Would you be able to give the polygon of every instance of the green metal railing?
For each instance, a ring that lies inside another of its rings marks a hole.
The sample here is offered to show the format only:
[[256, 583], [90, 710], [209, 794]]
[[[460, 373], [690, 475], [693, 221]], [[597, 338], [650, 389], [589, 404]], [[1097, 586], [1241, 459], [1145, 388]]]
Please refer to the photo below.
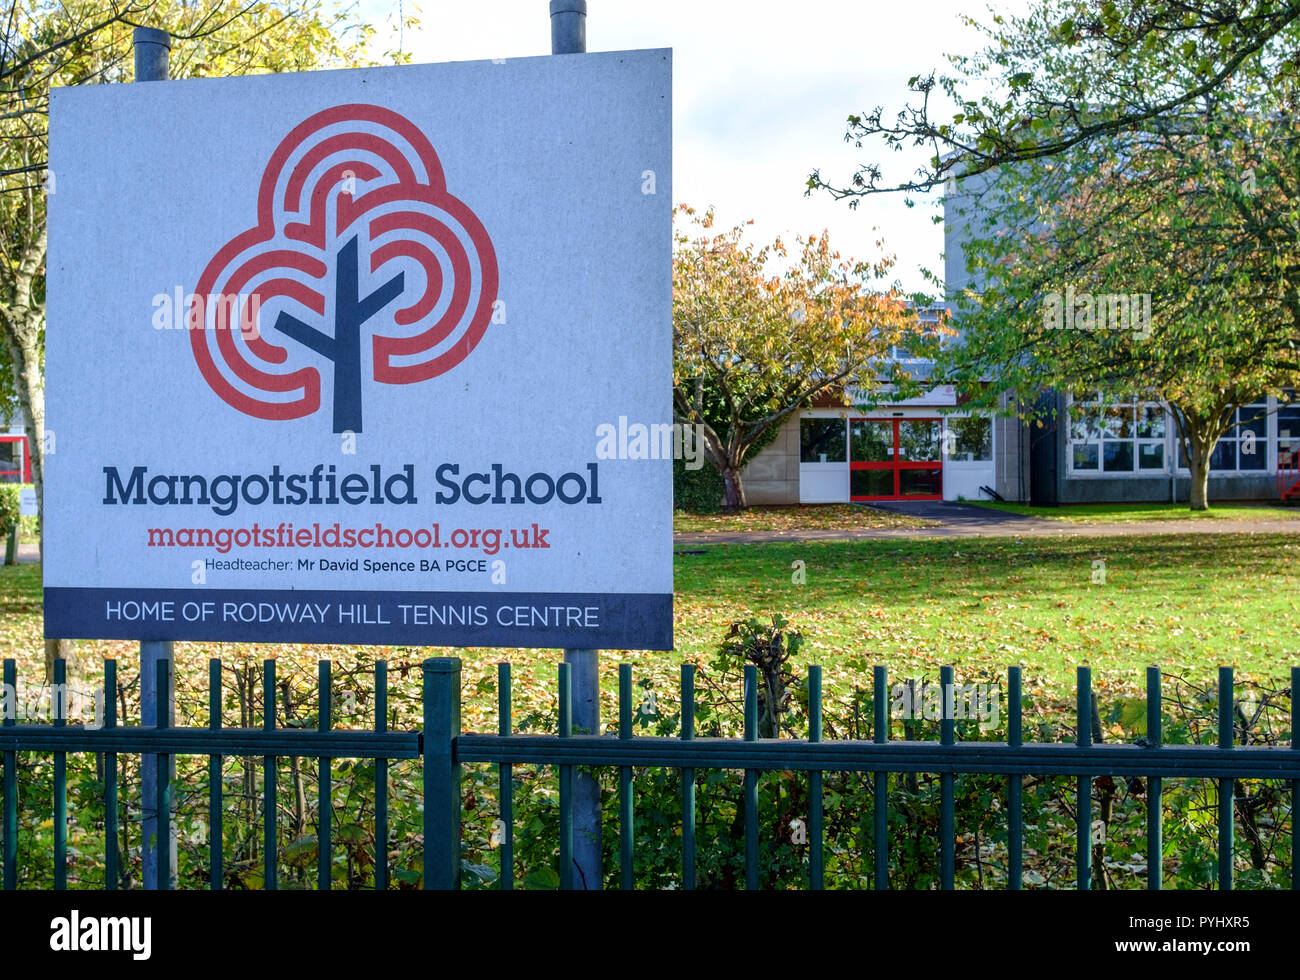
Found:
[[[888, 773], [937, 773], [940, 777], [940, 880], [942, 889], [954, 888], [956, 836], [953, 776], [960, 774], [1006, 775], [1010, 890], [1023, 885], [1023, 816], [1021, 780], [1027, 775], [1076, 775], [1076, 888], [1087, 891], [1092, 881], [1092, 779], [1101, 775], [1148, 778], [1148, 854], [1161, 853], [1161, 779], [1170, 778], [1216, 779], [1219, 787], [1218, 878], [1221, 889], [1233, 887], [1233, 781], [1240, 778], [1265, 778], [1289, 780], [1293, 815], [1300, 810], [1300, 747], [1266, 746], [1234, 746], [1232, 668], [1219, 668], [1218, 746], [1164, 745], [1161, 739], [1161, 671], [1147, 669], [1147, 734], [1145, 744], [1103, 744], [1094, 735], [1095, 714], [1090, 668], [1077, 669], [1076, 743], [1023, 743], [1020, 667], [1008, 669], [1008, 737], [1006, 742], [956, 742], [954, 717], [940, 719], [940, 741], [890, 741], [886, 668], [873, 669], [874, 741], [823, 741], [821, 667], [809, 667], [809, 730], [807, 740], [757, 738], [757, 668], [745, 666], [743, 739], [697, 738], [694, 733], [694, 666], [682, 666], [680, 738], [633, 736], [631, 668], [620, 665], [618, 738], [570, 734], [568, 665], [560, 664], [559, 703], [560, 729], [556, 736], [510, 734], [510, 666], [499, 665], [500, 732], [496, 735], [462, 734], [456, 726], [442, 738], [455, 746], [455, 763], [495, 763], [499, 767], [504, 842], [513, 839], [512, 765], [556, 765], [560, 768], [561, 887], [572, 887], [569, 773], [575, 765], [619, 768], [619, 848], [623, 888], [632, 888], [633, 826], [632, 767], [659, 767], [681, 770], [682, 887], [695, 888], [695, 774], [698, 769], [743, 770], [745, 886], [758, 887], [758, 775], [765, 770], [807, 771], [810, 791], [808, 886], [823, 887], [825, 850], [821, 786], [823, 772], [859, 771], [873, 773], [875, 887], [888, 889]], [[433, 675], [451, 699], [458, 688], [459, 661], [435, 661], [456, 666]], [[434, 887], [459, 888], [459, 864], [444, 864]], [[502, 848], [500, 887], [509, 888], [514, 876], [512, 851]], [[459, 797], [457, 773], [435, 787], [448, 801]], [[1162, 888], [1162, 862], [1148, 861], [1148, 888]], [[1293, 832], [1291, 883], [1300, 890], [1300, 864]], [[454, 853], [460, 837], [451, 835], [439, 841], [439, 850]], [[942, 667], [940, 682], [946, 692], [953, 683], [952, 667]], [[1300, 668], [1292, 668], [1292, 691], [1300, 690]]]
[[[117, 889], [120, 883], [118, 754], [157, 757], [158, 841], [170, 841], [173, 785], [170, 762], [177, 755], [208, 755], [209, 887], [223, 888], [223, 846], [222, 766], [225, 756], [263, 757], [263, 887], [275, 890], [279, 879], [277, 788], [277, 762], [282, 758], [369, 759], [376, 761], [374, 873], [376, 888], [388, 888], [388, 762], [394, 759], [418, 759], [421, 754], [421, 734], [387, 731], [387, 673], [385, 662], [375, 664], [376, 726], [372, 732], [331, 728], [330, 662], [321, 660], [318, 673], [319, 722], [316, 730], [276, 727], [276, 661], [267, 659], [262, 666], [263, 722], [262, 729], [223, 728], [221, 660], [209, 660], [209, 725], [205, 728], [169, 728], [167, 711], [159, 705], [157, 727], [119, 727], [117, 716], [117, 673], [115, 660], [105, 660], [102, 728], [68, 725], [65, 710], [56, 710], [50, 725], [19, 725], [9, 712], [0, 726], [0, 748], [3, 752], [3, 888], [12, 889], [17, 886], [18, 803], [17, 757], [20, 752], [54, 753], [54, 889], [67, 888], [66, 754], [70, 753], [104, 753], [104, 844], [105, 888]], [[317, 887], [331, 888], [331, 805], [318, 807]], [[160, 889], [171, 887], [171, 846], [156, 846], [156, 880], [143, 884]], [[319, 766], [319, 800], [331, 800], [331, 766]], [[167, 692], [170, 661], [157, 662], [157, 692]], [[15, 661], [4, 660], [3, 677], [7, 692], [16, 690]], [[66, 688], [64, 660], [55, 660], [52, 680], [56, 691]]]
[[[264, 718], [261, 730], [222, 727], [220, 660], [209, 662], [209, 725], [205, 728], [169, 728], [161, 709], [157, 728], [118, 726], [116, 663], [105, 661], [103, 728], [91, 730], [56, 717], [51, 725], [20, 725], [9, 715], [0, 727], [0, 749], [3, 753], [3, 886], [17, 887], [18, 752], [53, 753], [54, 888], [67, 887], [66, 753], [104, 753], [106, 887], [119, 883], [117, 754], [157, 755], [159, 840], [169, 840], [172, 784], [168, 762], [173, 755], [209, 755], [209, 885], [222, 888], [222, 761], [225, 756], [263, 757], [263, 882], [272, 889], [278, 882], [276, 775], [279, 758], [375, 759], [374, 883], [388, 888], [388, 763], [395, 759], [423, 759], [423, 883], [426, 888], [458, 889], [462, 877], [462, 763], [486, 763], [498, 767], [501, 824], [499, 888], [510, 889], [515, 881], [513, 766], [554, 766], [558, 768], [560, 888], [573, 888], [573, 766], [610, 767], [617, 769], [620, 885], [633, 888], [634, 768], [659, 767], [681, 772], [681, 882], [686, 890], [696, 887], [696, 771], [703, 769], [743, 771], [745, 887], [759, 887], [758, 784], [762, 771], [806, 771], [810, 796], [808, 887], [823, 888], [825, 865], [822, 777], [825, 772], [871, 772], [874, 791], [872, 830], [875, 888], [888, 888], [889, 773], [934, 773], [940, 776], [939, 877], [942, 889], [954, 888], [956, 839], [954, 777], [962, 773], [1006, 776], [1008, 888], [1022, 887], [1024, 831], [1021, 781], [1026, 775], [1076, 777], [1076, 888], [1086, 891], [1092, 882], [1092, 779], [1100, 775], [1148, 779], [1147, 854], [1162, 853], [1161, 779], [1210, 779], [1218, 781], [1218, 887], [1233, 887], [1233, 780], [1251, 778], [1286, 780], [1290, 783], [1292, 822], [1300, 811], [1300, 753], [1293, 729], [1291, 746], [1234, 746], [1233, 669], [1218, 670], [1218, 745], [1163, 745], [1160, 670], [1148, 668], [1146, 744], [1106, 744], [1100, 741], [1089, 667], [1078, 668], [1075, 743], [1024, 743], [1020, 667], [1008, 669], [1007, 741], [956, 741], [955, 719], [945, 710], [938, 741], [889, 740], [887, 672], [873, 669], [873, 740], [823, 740], [821, 667], [809, 667], [808, 738], [759, 739], [756, 667], [744, 667], [743, 738], [698, 737], [695, 733], [695, 667], [682, 666], [680, 737], [634, 736], [631, 666], [618, 668], [618, 736], [573, 735], [569, 664], [559, 664], [559, 728], [556, 735], [513, 734], [510, 664], [498, 665], [498, 733], [468, 734], [461, 731], [461, 661], [451, 657], [423, 661], [422, 732], [387, 731], [387, 664], [375, 664], [376, 723], [373, 732], [331, 728], [330, 662], [320, 661], [317, 682], [320, 712], [316, 731], [276, 727], [275, 660], [265, 660], [262, 679]], [[331, 887], [331, 805], [318, 807], [317, 888]], [[156, 888], [170, 885], [169, 847], [158, 847]], [[1291, 837], [1291, 887], [1300, 890], [1300, 862], [1294, 828]], [[331, 766], [318, 767], [319, 800], [330, 801]], [[1147, 887], [1162, 888], [1162, 861], [1148, 860]], [[6, 659], [2, 673], [8, 691], [15, 690], [15, 663]], [[167, 691], [167, 661], [158, 664], [158, 692]], [[953, 668], [943, 667], [939, 678], [945, 692], [953, 685]], [[63, 685], [64, 662], [55, 661], [54, 684]], [[1291, 669], [1291, 691], [1300, 690], [1300, 668]]]

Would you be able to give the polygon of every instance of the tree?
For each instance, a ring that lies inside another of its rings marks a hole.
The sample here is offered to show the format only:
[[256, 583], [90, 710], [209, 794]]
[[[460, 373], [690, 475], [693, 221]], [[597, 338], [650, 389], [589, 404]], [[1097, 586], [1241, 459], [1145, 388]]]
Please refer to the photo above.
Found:
[[860, 197], [885, 193], [920, 193], [939, 187], [958, 172], [970, 176], [1028, 160], [1053, 157], [1137, 129], [1154, 129], [1227, 86], [1241, 72], [1273, 71], [1279, 82], [1293, 82], [1300, 69], [1300, 0], [1059, 0], [1040, 0], [1026, 16], [993, 15], [989, 26], [963, 14], [962, 21], [987, 37], [987, 47], [974, 54], [948, 54], [953, 74], [920, 73], [909, 79], [909, 89], [921, 98], [888, 117], [883, 107], [848, 116], [844, 140], [860, 148], [873, 141], [895, 152], [909, 146], [932, 148], [930, 161], [905, 178], [888, 180], [878, 159], [862, 163], [845, 183], [828, 182], [818, 170], [809, 174], [807, 191], [823, 190], [854, 205]]
[[[987, 209], [996, 231], [975, 232], [967, 250], [968, 266], [979, 285], [957, 299], [964, 340], [938, 355], [939, 372], [988, 407], [997, 392], [978, 381], [991, 376], [1027, 404], [1041, 385], [1068, 390], [1091, 388], [1115, 397], [1140, 393], [1169, 405], [1191, 476], [1191, 509], [1205, 509], [1211, 456], [1219, 439], [1239, 424], [1253, 422], [1238, 409], [1300, 381], [1283, 283], [1277, 277], [1279, 252], [1260, 248], [1239, 219], [1241, 157], [1225, 148], [1226, 126], [1210, 134], [1150, 135], [1126, 143], [1108, 158], [1071, 153], [1061, 163], [1022, 165], [998, 176], [995, 207]], [[1280, 255], [1286, 266], [1293, 262], [1294, 245]]]
[[695, 236], [678, 228], [674, 256], [674, 419], [677, 424], [693, 426], [702, 434], [704, 456], [722, 475], [727, 508], [746, 506], [741, 472], [750, 450], [791, 414], [819, 394], [853, 386], [869, 390], [880, 383], [873, 364], [908, 334], [912, 319], [895, 287], [873, 292], [868, 283], [883, 278], [893, 261], [884, 257], [871, 264], [844, 259], [831, 248], [827, 235], [799, 239], [796, 259], [778, 275], [770, 275], [767, 266], [790, 258], [781, 239], [759, 249], [744, 240], [744, 227], [713, 234], [713, 211], [700, 216], [683, 204], [676, 215], [693, 223]]
[[[370, 63], [367, 48], [373, 29], [319, 0], [303, 0], [250, 4], [235, 0], [211, 0], [197, 3], [186, 0], [29, 0], [12, 5], [0, 46], [0, 296], [0, 332], [4, 340], [0, 369], [0, 400], [11, 393], [24, 415], [36, 493], [43, 520], [44, 406], [44, 266], [46, 250], [45, 184], [48, 124], [48, 94], [51, 86], [127, 82], [131, 78], [133, 26], [145, 24], [166, 28], [175, 40], [170, 75], [175, 78], [287, 71]], [[49, 641], [47, 665], [57, 656], [73, 661], [67, 641]], [[50, 192], [57, 193], [57, 175], [51, 175]]]
[[[947, 178], [947, 199], [973, 221], [965, 251], [975, 290], [958, 299], [965, 344], [950, 349], [943, 368], [979, 398], [979, 379], [993, 377], [1027, 401], [1039, 386], [1151, 392], [1171, 408], [1191, 477], [1190, 506], [1204, 509], [1211, 456], [1219, 439], [1244, 421], [1237, 409], [1300, 380], [1297, 337], [1300, 321], [1297, 170], [1300, 160], [1293, 115], [1297, 102], [1297, 26], [1292, 5], [1264, 3], [1240, 6], [1157, 3], [1103, 4], [1100, 10], [1073, 2], [1043, 0], [1027, 18], [995, 19], [988, 49], [973, 57], [951, 59], [968, 78], [980, 73], [1000, 78], [1007, 96], [959, 101], [952, 123], [936, 124], [928, 114], [933, 78], [916, 84], [928, 101], [887, 128], [879, 112], [849, 123], [859, 137], [878, 135], [897, 148], [906, 138], [931, 141], [936, 156], [914, 179], [886, 187], [877, 166], [862, 167], [838, 197], [925, 189]], [[1155, 316], [1148, 329], [1112, 329], [1056, 330], [1044, 304], [1061, 302], [1067, 290], [1072, 298], [1141, 297]], [[956, 98], [958, 83], [946, 78], [940, 88]]]

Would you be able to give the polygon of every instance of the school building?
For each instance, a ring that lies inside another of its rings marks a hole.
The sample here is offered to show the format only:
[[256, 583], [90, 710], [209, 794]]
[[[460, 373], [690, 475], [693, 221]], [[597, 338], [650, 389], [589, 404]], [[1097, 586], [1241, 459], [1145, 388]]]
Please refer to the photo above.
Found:
[[[964, 409], [951, 387], [939, 385], [920, 398], [860, 411], [851, 406], [867, 402], [852, 390], [825, 397], [785, 420], [775, 440], [749, 461], [742, 475], [748, 504], [780, 504], [864, 501], [994, 499], [1045, 505], [1097, 502], [1186, 502], [1191, 482], [1174, 421], [1166, 405], [1134, 393], [1127, 399], [1103, 398], [1102, 394], [1049, 392], [1027, 411], [990, 415]], [[1238, 426], [1218, 442], [1212, 460], [1207, 492], [1212, 501], [1300, 501], [1300, 395], [1293, 391], [1238, 409]], [[945, 280], [950, 298], [968, 286], [964, 252], [968, 203], [979, 187], [966, 194], [950, 190], [945, 199]], [[920, 328], [954, 308], [951, 304], [916, 311]], [[893, 357], [905, 359], [914, 378], [928, 377], [927, 365], [896, 349]], [[1009, 408], [1005, 394], [999, 407]]]

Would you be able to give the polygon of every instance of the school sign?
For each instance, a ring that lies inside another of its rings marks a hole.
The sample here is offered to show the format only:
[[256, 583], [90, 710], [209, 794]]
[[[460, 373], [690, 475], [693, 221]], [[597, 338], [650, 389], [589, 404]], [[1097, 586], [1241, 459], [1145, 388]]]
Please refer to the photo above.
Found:
[[671, 52], [655, 50], [58, 90], [52, 97], [46, 420], [56, 450], [46, 458], [45, 616], [47, 636], [98, 638], [664, 649], [672, 647], [671, 452], [601, 452], [602, 432], [666, 432], [671, 421]]

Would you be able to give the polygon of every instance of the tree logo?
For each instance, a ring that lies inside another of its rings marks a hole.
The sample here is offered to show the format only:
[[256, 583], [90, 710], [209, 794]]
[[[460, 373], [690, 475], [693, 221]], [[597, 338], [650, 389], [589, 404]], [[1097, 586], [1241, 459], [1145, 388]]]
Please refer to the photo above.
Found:
[[486, 231], [468, 206], [447, 192], [440, 160], [424, 134], [404, 116], [374, 105], [353, 104], [329, 108], [300, 123], [275, 149], [263, 174], [257, 198], [257, 224], [221, 247], [203, 272], [189, 310], [190, 339], [196, 363], [205, 381], [227, 404], [251, 417], [281, 421], [311, 416], [321, 408], [320, 358], [332, 365], [333, 430], [361, 432], [364, 380], [400, 386], [432, 379], [454, 368], [476, 347], [491, 320], [499, 286], [496, 256]]

